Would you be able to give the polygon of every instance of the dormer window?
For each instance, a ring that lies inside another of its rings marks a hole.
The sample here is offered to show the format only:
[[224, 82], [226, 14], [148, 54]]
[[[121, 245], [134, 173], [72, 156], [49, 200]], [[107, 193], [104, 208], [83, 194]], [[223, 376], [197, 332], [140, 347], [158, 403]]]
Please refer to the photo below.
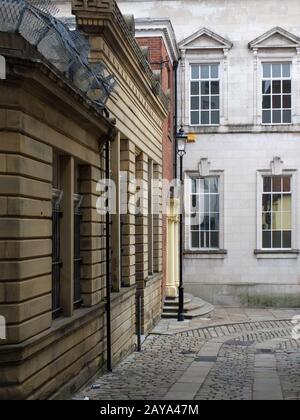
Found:
[[262, 124], [290, 124], [292, 121], [292, 91], [291, 68], [291, 63], [263, 63], [262, 68], [262, 72], [263, 76], [262, 81]]

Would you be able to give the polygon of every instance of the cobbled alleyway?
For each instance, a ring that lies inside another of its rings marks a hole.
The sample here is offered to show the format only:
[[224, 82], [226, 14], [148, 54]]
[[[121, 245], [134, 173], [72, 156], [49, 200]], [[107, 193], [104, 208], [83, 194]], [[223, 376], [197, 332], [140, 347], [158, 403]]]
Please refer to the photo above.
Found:
[[181, 323], [163, 320], [146, 339], [141, 353], [134, 353], [116, 367], [112, 373], [104, 375], [80, 392], [75, 398], [80, 399], [87, 397], [93, 400], [132, 400], [136, 399], [149, 400], [255, 400], [263, 399], [272, 400], [300, 400], [300, 340], [292, 339], [292, 316], [299, 315], [300, 311], [286, 310], [259, 310], [228, 308], [217, 308], [212, 319], [201, 320]]

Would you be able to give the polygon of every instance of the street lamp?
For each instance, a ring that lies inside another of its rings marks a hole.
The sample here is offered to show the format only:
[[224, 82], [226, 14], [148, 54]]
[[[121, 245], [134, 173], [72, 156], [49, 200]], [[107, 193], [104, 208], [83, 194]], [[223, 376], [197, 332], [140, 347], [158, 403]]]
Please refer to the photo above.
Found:
[[[180, 245], [179, 243], [180, 251], [179, 286], [179, 296], [178, 317], [178, 321], [180, 322], [184, 321], [184, 297], [183, 274], [183, 207], [181, 204], [180, 213]], [[182, 124], [178, 134], [176, 137], [177, 143], [177, 154], [180, 159], [180, 176], [181, 194], [181, 198], [183, 193], [183, 158], [186, 153], [186, 147], [187, 137], [184, 132]]]

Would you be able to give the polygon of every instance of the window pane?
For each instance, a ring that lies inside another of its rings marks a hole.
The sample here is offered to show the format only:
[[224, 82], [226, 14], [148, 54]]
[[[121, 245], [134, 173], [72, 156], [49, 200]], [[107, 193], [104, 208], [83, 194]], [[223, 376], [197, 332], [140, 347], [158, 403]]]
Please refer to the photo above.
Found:
[[290, 124], [292, 120], [291, 119], [291, 111], [284, 110], [283, 113], [283, 123], [288, 124]]
[[274, 78], [281, 77], [281, 64], [273, 64], [272, 67], [272, 77]]
[[272, 232], [272, 248], [280, 248], [282, 247], [281, 240], [281, 235], [282, 235], [280, 231], [278, 232]]
[[211, 213], [210, 216], [210, 230], [215, 230], [213, 231], [219, 230], [219, 214], [217, 213]]
[[209, 215], [207, 214], [203, 214], [199, 216], [201, 217], [200, 218], [201, 226], [200, 227], [201, 231], [205, 231], [209, 230]]
[[217, 64], [215, 65], [211, 65], [211, 78], [218, 78], [219, 76], [219, 65]]
[[280, 108], [281, 108], [281, 96], [279, 95], [275, 95], [273, 96], [272, 97], [272, 104], [273, 108], [277, 109]]
[[206, 242], [206, 240], [207, 232], [201, 232], [200, 234], [201, 244], [201, 248], [205, 248], [207, 247]]
[[282, 69], [282, 76], [285, 77], [290, 77], [291, 75], [291, 71], [290, 73], [291, 67], [291, 65], [289, 64], [283, 64]]
[[262, 202], [263, 206], [263, 212], [267, 212], [271, 210], [271, 195], [267, 194], [265, 194], [264, 193]]
[[272, 211], [281, 211], [281, 195], [275, 194], [273, 194], [272, 199]]
[[291, 212], [292, 208], [291, 195], [287, 194], [285, 194], [283, 195], [282, 204], [282, 211], [284, 211]]
[[200, 83], [198, 82], [191, 82], [191, 95], [199, 95], [200, 93]]
[[211, 232], [211, 248], [219, 248], [219, 232]]
[[291, 177], [289, 176], [285, 176], [281, 178], [283, 178], [283, 192], [290, 192], [291, 190]]
[[273, 119], [273, 123], [278, 124], [282, 123], [281, 122], [281, 111], [273, 111], [272, 113]]
[[271, 188], [272, 182], [271, 184], [272, 178], [270, 177], [264, 177], [263, 180], [263, 191], [266, 192], [271, 192]]
[[201, 112], [201, 124], [206, 125], [210, 124], [209, 123], [209, 112], [205, 111], [203, 112]]
[[200, 229], [199, 220], [199, 216], [198, 214], [194, 214], [190, 217], [190, 221], [191, 231], [198, 231], [198, 233]]
[[199, 102], [199, 97], [191, 97], [191, 109], [194, 110], [199, 110], [200, 100]]
[[267, 81], [263, 81], [262, 84], [262, 90], [263, 94], [271, 94], [271, 81], [269, 80]]
[[263, 111], [263, 115], [262, 122], [265, 124], [270, 124], [271, 122], [271, 111]]
[[291, 80], [283, 80], [283, 90], [282, 88], [283, 92], [284, 93], [291, 93]]
[[262, 104], [263, 109], [270, 109], [271, 107], [271, 95], [264, 95], [263, 98], [263, 106]]
[[201, 65], [201, 79], [208, 79], [209, 77], [209, 65]]
[[281, 93], [281, 80], [276, 80], [272, 82], [272, 86], [273, 92], [272, 92], [273, 94], [280, 93]]
[[211, 82], [211, 94], [219, 94], [219, 82], [217, 81], [213, 82]]
[[262, 216], [262, 229], [265, 230], [270, 230], [271, 228], [271, 213], [263, 213]]
[[272, 179], [272, 191], [275, 192], [281, 192], [282, 182], [282, 177], [280, 176], [274, 176]]
[[205, 110], [209, 109], [209, 96], [202, 96], [201, 99], [201, 109]]
[[200, 194], [203, 194], [205, 189], [205, 179], [201, 178], [199, 181], [200, 186], [199, 190]]
[[204, 191], [205, 193], [209, 193], [209, 189], [210, 179], [208, 178], [204, 178]]
[[216, 213], [214, 212], [219, 212], [219, 195], [210, 194], [210, 212]]
[[283, 239], [282, 247], [285, 248], [291, 248], [292, 246], [292, 240], [291, 240], [292, 238], [291, 231], [285, 231], [284, 230], [283, 235], [282, 241]]
[[191, 67], [192, 79], [199, 79], [199, 65], [192, 65]]
[[198, 125], [199, 123], [199, 112], [191, 112], [191, 124], [194, 125]]
[[204, 95], [208, 95], [209, 93], [209, 82], [201, 82], [201, 94]]
[[283, 212], [282, 215], [282, 229], [285, 230], [291, 230], [292, 228], [292, 222], [291, 213], [287, 212]]
[[263, 231], [262, 236], [262, 247], [265, 248], [271, 248], [271, 232], [269, 231]]
[[220, 120], [219, 111], [212, 111], [211, 114], [211, 124], [219, 124]]
[[211, 99], [211, 109], [215, 109], [218, 110], [219, 108], [219, 96], [212, 96]]
[[210, 200], [208, 193], [207, 195], [202, 196], [204, 197], [204, 211], [205, 213], [209, 213], [210, 209], [209, 210]]
[[283, 95], [283, 108], [291, 108], [291, 95]]
[[263, 77], [266, 78], [270, 78], [271, 76], [271, 64], [263, 64]]
[[191, 244], [192, 248], [197, 248], [201, 247], [199, 245], [199, 232], [191, 232]]
[[218, 193], [218, 178], [216, 177], [211, 177], [210, 179], [209, 177], [210, 185], [210, 193]]
[[272, 230], [281, 230], [282, 228], [281, 215], [283, 214], [280, 212], [273, 212], [272, 215]]

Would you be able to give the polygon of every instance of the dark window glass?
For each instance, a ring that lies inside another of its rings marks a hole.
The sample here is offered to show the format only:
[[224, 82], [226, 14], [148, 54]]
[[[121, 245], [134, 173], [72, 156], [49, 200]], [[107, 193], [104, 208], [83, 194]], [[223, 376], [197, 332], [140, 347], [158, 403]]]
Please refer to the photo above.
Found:
[[209, 67], [211, 66], [207, 65], [201, 65], [201, 79], [208, 79], [209, 77]]
[[271, 64], [263, 64], [263, 77], [266, 78], [270, 78], [271, 76]]
[[219, 65], [217, 64], [215, 65], [211, 65], [211, 78], [215, 78], [215, 79], [219, 77]]
[[283, 108], [291, 108], [291, 95], [283, 95]]
[[272, 238], [273, 246], [271, 247], [276, 248], [280, 248], [282, 247], [281, 242], [281, 231], [273, 231], [272, 234]]
[[281, 64], [273, 64], [272, 67], [272, 76], [273, 78], [277, 78], [281, 77]]
[[263, 191], [266, 192], [271, 192], [272, 178], [270, 177], [264, 177], [263, 180]]
[[280, 95], [281, 91], [281, 80], [274, 80], [272, 83], [273, 94], [279, 93]]
[[201, 82], [201, 94], [204, 95], [208, 95], [210, 93], [209, 90], [209, 82]]
[[199, 248], [199, 232], [191, 232], [192, 249], [193, 248]]
[[219, 115], [219, 111], [212, 111], [211, 114], [211, 124], [219, 124], [220, 119]]
[[219, 232], [211, 232], [211, 248], [219, 248]]
[[292, 239], [291, 231], [283, 231], [283, 236], [282, 240], [283, 242], [282, 244], [283, 248], [290, 248], [292, 247], [292, 243], [291, 239]]
[[191, 97], [191, 109], [194, 110], [199, 110], [199, 97]]
[[283, 64], [282, 69], [282, 77], [290, 77], [291, 75], [290, 73], [291, 65], [287, 63], [288, 64]]
[[288, 176], [284, 176], [283, 179], [283, 192], [290, 192], [291, 190], [291, 178]]
[[211, 99], [211, 109], [215, 109], [218, 110], [219, 108], [219, 96], [212, 96]]
[[266, 124], [270, 124], [271, 122], [271, 111], [263, 111], [263, 123]]
[[273, 108], [277, 109], [280, 108], [281, 108], [281, 96], [279, 95], [273, 95], [272, 98], [272, 104]]
[[262, 234], [262, 247], [265, 248], [271, 248], [271, 232], [269, 231], [263, 231]]
[[283, 90], [282, 88], [283, 93], [291, 93], [291, 80], [283, 80]]
[[272, 211], [276, 212], [277, 211], [281, 211], [281, 194], [273, 194], [272, 197]]
[[199, 120], [199, 112], [193, 112], [192, 110], [191, 115], [191, 124], [194, 125], [198, 125], [200, 121]]
[[280, 124], [281, 122], [281, 111], [273, 111], [272, 113], [273, 119], [273, 123], [276, 124]]
[[264, 193], [262, 202], [263, 206], [263, 212], [266, 212], [271, 211], [271, 195], [267, 194], [265, 194]]
[[204, 214], [200, 216], [201, 226], [201, 230], [204, 231], [209, 230], [209, 216], [208, 214]]
[[191, 67], [192, 75], [192, 79], [199, 79], [199, 66], [197, 65], [192, 65]]
[[290, 124], [292, 122], [291, 111], [284, 110], [283, 113], [283, 123]]
[[265, 96], [264, 94], [263, 99], [263, 109], [270, 109], [271, 107], [271, 96], [269, 95]]
[[262, 216], [262, 229], [265, 230], [270, 230], [271, 228], [271, 222], [272, 220], [271, 213], [263, 213]]
[[213, 82], [211, 82], [211, 94], [219, 94], [219, 82], [217, 81]]
[[200, 83], [198, 82], [191, 82], [191, 95], [199, 95], [200, 93]]
[[219, 195], [210, 194], [210, 212], [217, 213], [215, 212], [219, 212]]
[[218, 178], [216, 177], [211, 177], [210, 179], [209, 177], [210, 187], [210, 193], [218, 193]]
[[219, 215], [220, 214], [216, 213], [217, 214], [211, 213], [210, 218], [210, 230], [215, 230], [213, 231], [219, 230]]
[[201, 112], [201, 124], [206, 125], [210, 124], [209, 123], [209, 113], [208, 111], [205, 111]]
[[202, 96], [201, 99], [201, 109], [204, 110], [208, 110], [209, 108], [209, 96]]
[[274, 176], [272, 179], [272, 191], [275, 192], [281, 192], [281, 183], [282, 177], [280, 176]]

